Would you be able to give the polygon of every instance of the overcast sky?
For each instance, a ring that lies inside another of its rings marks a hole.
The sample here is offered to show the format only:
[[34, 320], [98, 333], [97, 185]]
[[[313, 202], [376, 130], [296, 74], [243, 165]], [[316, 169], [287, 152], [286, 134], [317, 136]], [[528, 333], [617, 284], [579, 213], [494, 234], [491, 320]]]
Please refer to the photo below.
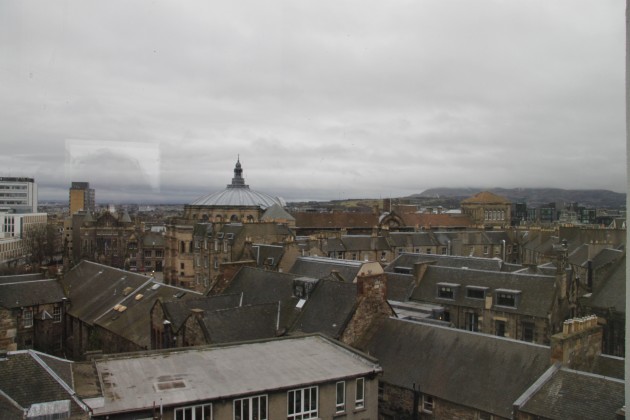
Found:
[[224, 1], [0, 1], [0, 176], [30, 176], [39, 184], [40, 200], [66, 200], [71, 181], [88, 181], [96, 190], [97, 202], [190, 202], [202, 195], [224, 188], [231, 180], [238, 154], [250, 188], [293, 200], [404, 196], [435, 187], [526, 187], [599, 188], [622, 192], [626, 190], [625, 115], [625, 3], [621, 0], [454, 0], [348, 1], [332, 0]]

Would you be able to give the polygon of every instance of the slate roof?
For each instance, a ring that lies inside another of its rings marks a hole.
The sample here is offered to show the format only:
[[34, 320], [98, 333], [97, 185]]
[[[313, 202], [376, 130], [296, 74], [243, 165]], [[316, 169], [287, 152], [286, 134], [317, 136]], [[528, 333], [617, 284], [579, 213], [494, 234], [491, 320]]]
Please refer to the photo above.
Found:
[[272, 338], [276, 336], [277, 328], [279, 307], [278, 303], [267, 303], [265, 304], [251, 305], [240, 307], [227, 309], [204, 313], [203, 320], [203, 324], [208, 335], [211, 344], [218, 344]]
[[616, 419], [616, 412], [624, 406], [624, 381], [583, 372], [561, 368], [552, 372], [550, 376], [540, 388], [534, 391], [527, 401], [520, 406], [520, 411], [547, 419], [570, 419], [577, 420], [608, 419], [612, 420]]
[[[71, 367], [73, 362], [48, 356], [32, 350], [22, 350], [24, 351], [8, 352], [6, 358], [0, 359], [0, 390], [22, 407], [27, 409], [34, 404], [64, 400], [72, 400], [71, 394], [72, 382], [66, 383], [63, 378], [68, 379], [68, 371]], [[81, 408], [73, 401], [71, 405], [72, 414], [76, 415], [82, 412]], [[66, 371], [61, 378], [56, 372]], [[51, 368], [47, 363], [55, 363], [55, 369]]]
[[274, 221], [278, 220], [295, 221], [295, 218], [286, 211], [278, 204], [273, 204], [271, 207], [267, 208], [261, 218], [262, 221]]
[[618, 260], [625, 256], [624, 252], [620, 250], [610, 248], [606, 248], [597, 254], [592, 260], [593, 268], [596, 268], [604, 266], [608, 264], [613, 263]]
[[[99, 317], [94, 320], [96, 324], [133, 343], [143, 348], [149, 348], [151, 340], [150, 333], [151, 329], [149, 313], [157, 299], [167, 300], [176, 299], [185, 300], [203, 296], [194, 291], [163, 284], [151, 279], [140, 288], [125, 296], [110, 307]], [[126, 310], [120, 312], [114, 309], [117, 304], [126, 306]]]
[[391, 232], [388, 237], [390, 241], [394, 247], [409, 247], [436, 246], [440, 243], [435, 239], [434, 235], [428, 232]]
[[41, 280], [20, 281], [13, 283], [0, 283], [0, 306], [8, 309], [41, 304], [56, 303], [61, 302], [65, 296], [62, 287], [56, 279], [45, 279]]
[[413, 270], [414, 264], [420, 263], [435, 262], [434, 266], [460, 268], [466, 267], [470, 269], [493, 271], [501, 271], [503, 262], [499, 259], [474, 257], [454, 256], [431, 254], [401, 253], [398, 257], [384, 268], [384, 272], [395, 272], [397, 267], [407, 268]]
[[243, 294], [242, 305], [249, 305], [282, 301], [294, 299], [294, 288], [295, 280], [301, 277], [293, 274], [276, 272], [250, 267], [242, 267], [235, 276], [229, 285], [223, 292], [225, 294]]
[[319, 332], [327, 335], [333, 338], [339, 338], [353, 314], [357, 303], [357, 285], [351, 283], [322, 279], [318, 283], [314, 290], [302, 309], [301, 313], [298, 317], [292, 328], [293, 331], [301, 331], [306, 333]]
[[61, 281], [70, 301], [67, 311], [68, 314], [92, 325], [96, 319], [100, 317], [125, 298], [122, 291], [129, 290], [135, 291], [151, 281], [149, 277], [84, 260], [67, 273]]
[[619, 379], [623, 380], [625, 375], [625, 358], [613, 356], [612, 355], [600, 354], [589, 368], [583, 370], [598, 375]]
[[412, 275], [395, 273], [388, 272], [386, 273], [387, 279], [387, 299], [400, 302], [405, 302], [411, 297], [415, 284], [415, 280]]
[[256, 244], [252, 244], [252, 252], [256, 260], [258, 266], [277, 267], [281, 259], [284, 254], [284, 247], [278, 245]]
[[444, 327], [391, 318], [376, 321], [358, 348], [378, 359], [383, 369], [382, 381], [411, 390], [414, 383], [418, 386], [422, 393], [507, 418], [511, 418], [513, 403], [550, 365], [549, 347], [524, 342]]
[[293, 274], [319, 279], [328, 276], [331, 272], [336, 271], [346, 282], [352, 282], [360, 272], [363, 262], [351, 260], [343, 260], [321, 257], [298, 257], [289, 272]]
[[12, 275], [0, 276], [0, 284], [9, 283], [13, 283], [25, 281], [40, 280], [46, 279], [43, 273], [34, 273], [32, 274]]
[[345, 250], [348, 251], [380, 250], [390, 250], [391, 248], [385, 237], [381, 236], [373, 237], [369, 235], [348, 235], [341, 237], [341, 241]]
[[[429, 266], [419, 284], [414, 290], [411, 297], [412, 300], [436, 304], [453, 305], [480, 308], [484, 308], [485, 299], [474, 299], [466, 297], [466, 286], [473, 286], [487, 288], [485, 296], [492, 296], [497, 289], [519, 290], [520, 294], [516, 307], [497, 306], [496, 297], [492, 297], [495, 310], [537, 317], [547, 317], [552, 310], [556, 296], [555, 283], [555, 277], [547, 276], [466, 269], [461, 269], [446, 267]], [[455, 293], [454, 299], [446, 299], [437, 297], [438, 283], [460, 284]]]
[[615, 268], [605, 280], [598, 283], [591, 297], [586, 300], [586, 305], [590, 307], [599, 308], [614, 308], [615, 312], [625, 313], [626, 309], [626, 301], [625, 297], [626, 285], [626, 257], [624, 256], [617, 264]]
[[170, 299], [162, 302], [163, 309], [168, 319], [171, 323], [174, 331], [178, 331], [191, 313], [191, 309], [200, 309], [208, 312], [240, 306], [242, 294], [226, 294], [224, 295], [193, 297], [184, 300], [176, 299]]

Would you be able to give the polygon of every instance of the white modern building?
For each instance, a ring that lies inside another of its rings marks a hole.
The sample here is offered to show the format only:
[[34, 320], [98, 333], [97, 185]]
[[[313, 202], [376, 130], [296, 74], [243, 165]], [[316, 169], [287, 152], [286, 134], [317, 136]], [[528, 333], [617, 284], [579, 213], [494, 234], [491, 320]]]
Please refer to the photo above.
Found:
[[33, 178], [19, 177], [0, 177], [0, 212], [7, 211], [17, 213], [37, 213], [38, 203], [38, 196], [37, 185]]

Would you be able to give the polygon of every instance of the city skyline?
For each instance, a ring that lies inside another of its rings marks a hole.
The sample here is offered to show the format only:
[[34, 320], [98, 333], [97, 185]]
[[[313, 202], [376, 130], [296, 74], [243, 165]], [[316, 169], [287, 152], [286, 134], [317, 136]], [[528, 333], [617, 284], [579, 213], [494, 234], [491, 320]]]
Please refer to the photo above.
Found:
[[226, 5], [157, 2], [137, 4], [68, 2], [61, 5], [42, 2], [0, 5], [2, 47], [0, 101], [5, 117], [0, 123], [7, 152], [0, 156], [0, 176], [29, 176], [38, 182], [40, 201], [66, 199], [71, 181], [90, 181], [99, 202], [187, 202], [226, 187], [239, 154], [245, 180], [253, 189], [284, 197], [287, 201], [408, 196], [432, 187], [542, 187], [626, 191], [624, 91], [625, 4], [613, 1], [501, 2], [480, 0], [475, 2], [451, 1], [402, 2], [395, 5], [372, 2], [277, 3], [276, 7], [244, 0]]

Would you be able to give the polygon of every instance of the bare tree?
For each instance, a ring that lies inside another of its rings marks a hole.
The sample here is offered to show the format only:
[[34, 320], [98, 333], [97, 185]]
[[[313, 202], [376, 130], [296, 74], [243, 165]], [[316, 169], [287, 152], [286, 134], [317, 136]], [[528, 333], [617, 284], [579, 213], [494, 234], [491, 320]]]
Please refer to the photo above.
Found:
[[52, 261], [57, 253], [59, 252], [59, 233], [56, 228], [56, 227], [50, 224], [39, 224], [37, 225], [30, 226], [23, 236], [26, 250], [29, 255], [31, 262], [40, 266], [46, 261]]

